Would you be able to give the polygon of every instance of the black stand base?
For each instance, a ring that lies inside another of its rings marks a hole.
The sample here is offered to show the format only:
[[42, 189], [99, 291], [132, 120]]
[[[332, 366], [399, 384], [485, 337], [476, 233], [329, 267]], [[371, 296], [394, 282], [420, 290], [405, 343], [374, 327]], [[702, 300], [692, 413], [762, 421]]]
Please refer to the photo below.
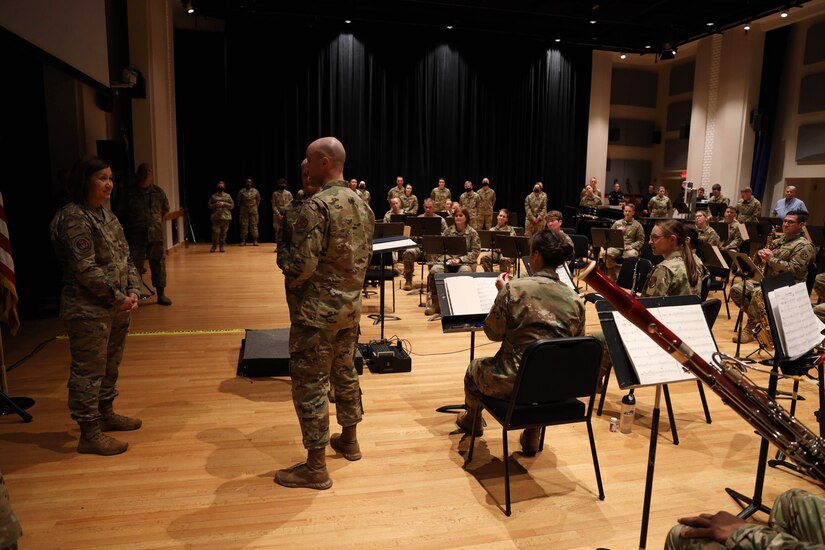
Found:
[[725, 490], [740, 506], [745, 505], [742, 511], [736, 516], [743, 520], [748, 518], [757, 512], [761, 511], [769, 515], [772, 512], [770, 508], [760, 502], [756, 502], [753, 498], [744, 495], [730, 488], [726, 488]]
[[0, 416], [5, 416], [13, 413], [19, 415], [24, 422], [32, 422], [32, 416], [25, 411], [31, 407], [36, 403], [33, 399], [26, 397], [10, 397], [0, 391]]

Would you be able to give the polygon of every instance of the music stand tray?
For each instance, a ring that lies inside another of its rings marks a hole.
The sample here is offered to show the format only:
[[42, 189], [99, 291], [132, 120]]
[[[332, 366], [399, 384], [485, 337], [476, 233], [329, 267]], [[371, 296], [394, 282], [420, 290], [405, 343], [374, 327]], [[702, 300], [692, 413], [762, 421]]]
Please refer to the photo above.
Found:
[[729, 206], [722, 202], [708, 202], [707, 206], [711, 214], [716, 218], [722, 218], [725, 212], [728, 207]]
[[420, 237], [424, 235], [433, 235], [437, 236], [441, 235], [441, 223], [443, 218], [436, 216], [430, 216], [426, 217], [416, 217], [408, 218], [407, 222], [410, 227], [410, 237]]
[[[710, 225], [719, 236], [723, 242], [729, 239], [730, 231], [730, 225], [725, 222], [710, 222]], [[716, 204], [715, 202], [710, 204]]]
[[404, 228], [404, 224], [395, 222], [376, 222], [374, 226], [374, 239], [381, 239], [387, 237], [398, 237], [403, 236]]
[[482, 249], [493, 249], [493, 237], [496, 232], [489, 230], [479, 230], [478, 232], [480, 240], [480, 245]]
[[624, 239], [622, 230], [605, 228], [591, 227], [591, 238], [593, 247], [606, 248], [612, 247], [622, 250], [624, 249]]
[[512, 236], [504, 234], [495, 236], [495, 246], [500, 249], [502, 256], [509, 258], [518, 258], [530, 255], [530, 238], [528, 237]]

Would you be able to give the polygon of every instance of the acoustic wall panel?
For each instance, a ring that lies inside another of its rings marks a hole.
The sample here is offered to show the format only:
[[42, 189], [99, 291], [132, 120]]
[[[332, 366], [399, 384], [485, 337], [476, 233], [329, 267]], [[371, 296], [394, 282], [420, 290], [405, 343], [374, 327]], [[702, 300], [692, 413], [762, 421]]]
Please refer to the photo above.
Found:
[[669, 131], [680, 130], [685, 127], [690, 125], [692, 105], [692, 100], [682, 101], [674, 102], [668, 105], [666, 130]]
[[618, 179], [623, 193], [641, 194], [646, 191], [648, 185], [652, 180], [652, 161], [644, 159], [608, 159], [608, 169], [606, 175], [606, 188], [612, 191], [612, 183], [614, 179]]
[[807, 31], [803, 63], [807, 65], [819, 62], [825, 61], [825, 22], [811, 26]]
[[800, 93], [798, 109], [799, 114], [812, 112], [825, 111], [825, 72], [805, 76], [801, 81], [800, 86]]
[[609, 123], [608, 142], [611, 145], [617, 145], [643, 147], [651, 147], [653, 142], [654, 121], [631, 119], [610, 119]]
[[693, 91], [694, 83], [695, 65], [695, 61], [691, 61], [672, 67], [670, 71], [669, 90], [669, 95], [672, 96]]
[[643, 70], [614, 68], [612, 72], [611, 104], [618, 105], [626, 105], [655, 108], [658, 79], [657, 73]]
[[814, 124], [802, 125], [799, 128], [797, 138], [796, 161], [799, 163], [807, 163], [818, 164], [825, 163], [825, 123], [818, 123]]
[[666, 141], [665, 145], [664, 168], [669, 169], [679, 169], [683, 170], [687, 168], [688, 148], [689, 139], [671, 139]]

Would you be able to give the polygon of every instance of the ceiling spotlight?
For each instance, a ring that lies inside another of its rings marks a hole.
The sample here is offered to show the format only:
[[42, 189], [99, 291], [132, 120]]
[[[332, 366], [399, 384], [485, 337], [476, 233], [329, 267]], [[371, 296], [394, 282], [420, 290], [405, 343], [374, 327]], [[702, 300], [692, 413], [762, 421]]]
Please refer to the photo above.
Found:
[[595, 24], [598, 22], [595, 20], [590, 20], [590, 24]]
[[621, 53], [620, 55], [620, 59], [624, 60], [625, 58], [626, 60], [627, 55], [625, 53]]
[[659, 58], [662, 60], [667, 60], [674, 59], [678, 50], [669, 43], [664, 43]]
[[556, 38], [555, 41], [556, 43], [560, 43], [561, 41], [561, 39], [560, 38]]
[[650, 45], [646, 45], [645, 48], [646, 49], [651, 49], [651, 46]]
[[453, 28], [453, 26], [452, 25], [448, 25], [445, 27], [449, 30], [452, 30]]
[[751, 28], [752, 27], [748, 24], [747, 23], [744, 27], [744, 29], [746, 32], [750, 30]]
[[787, 11], [783, 11], [780, 13], [780, 17], [785, 18], [789, 17], [788, 16], [788, 12]]
[[195, 10], [191, 1], [187, 1], [186, 3], [185, 1], [185, 7], [188, 14], [194, 14]]
[[352, 22], [351, 20], [348, 19], [344, 21], [346, 24], [351, 24]]
[[714, 22], [710, 22], [706, 23], [706, 26], [710, 27], [714, 26]]

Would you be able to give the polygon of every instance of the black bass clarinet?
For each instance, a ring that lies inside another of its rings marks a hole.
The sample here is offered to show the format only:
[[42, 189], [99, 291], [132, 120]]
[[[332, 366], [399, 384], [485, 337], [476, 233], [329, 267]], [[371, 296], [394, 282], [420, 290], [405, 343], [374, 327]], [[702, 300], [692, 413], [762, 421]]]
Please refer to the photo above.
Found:
[[580, 277], [604, 297], [618, 312], [648, 335], [661, 347], [721, 397], [723, 401], [747, 421], [759, 434], [786, 454], [798, 466], [799, 471], [809, 476], [825, 488], [825, 439], [819, 437], [788, 413], [745, 375], [746, 366], [734, 358], [718, 352], [713, 355], [711, 363], [699, 356], [685, 343], [651, 314], [643, 305], [595, 268], [595, 262], [591, 262]]

